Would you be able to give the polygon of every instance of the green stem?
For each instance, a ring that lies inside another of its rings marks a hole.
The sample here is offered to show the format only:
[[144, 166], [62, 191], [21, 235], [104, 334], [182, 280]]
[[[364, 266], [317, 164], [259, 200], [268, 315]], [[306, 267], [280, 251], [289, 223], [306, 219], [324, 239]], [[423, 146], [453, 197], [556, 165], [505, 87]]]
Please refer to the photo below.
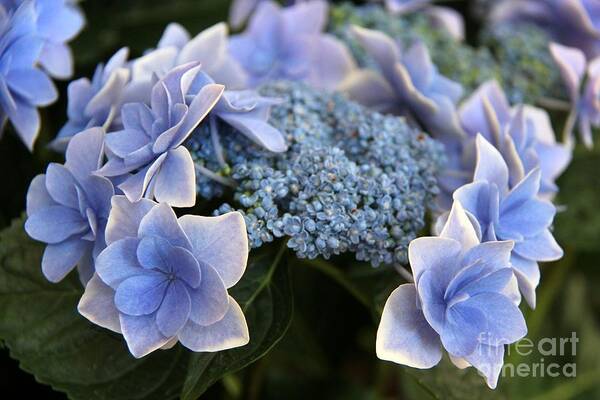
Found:
[[328, 276], [349, 292], [354, 298], [368, 309], [371, 310], [372, 306], [371, 300], [334, 265], [321, 259], [310, 260], [302, 259], [299, 262], [316, 269]]

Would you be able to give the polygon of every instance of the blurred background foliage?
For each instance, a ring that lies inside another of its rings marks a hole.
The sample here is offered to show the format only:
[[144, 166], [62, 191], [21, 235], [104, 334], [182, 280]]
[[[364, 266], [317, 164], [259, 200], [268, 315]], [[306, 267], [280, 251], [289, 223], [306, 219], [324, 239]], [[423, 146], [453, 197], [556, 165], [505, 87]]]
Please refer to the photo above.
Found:
[[[345, 257], [335, 260], [335, 265], [347, 265], [343, 270], [323, 261], [315, 262], [293, 261], [291, 267], [295, 296], [295, 312], [291, 326], [286, 335], [267, 356], [238, 373], [227, 376], [207, 391], [204, 397], [218, 399], [426, 399], [430, 398], [469, 399], [600, 399], [600, 290], [600, 181], [600, 148], [592, 151], [577, 147], [572, 165], [559, 181], [561, 191], [557, 202], [566, 209], [557, 216], [555, 227], [556, 236], [565, 249], [566, 257], [557, 263], [543, 265], [537, 310], [532, 311], [524, 307], [529, 328], [528, 338], [535, 343], [542, 338], [570, 337], [575, 331], [579, 339], [576, 355], [545, 356], [534, 350], [529, 357], [521, 357], [512, 348], [505, 360], [516, 365], [523, 363], [576, 363], [577, 378], [523, 377], [501, 378], [499, 388], [492, 393], [471, 369], [458, 370], [446, 360], [433, 370], [421, 371], [378, 361], [375, 355], [375, 334], [380, 310], [387, 296], [402, 280], [395, 272], [388, 269], [374, 269]], [[76, 77], [91, 76], [97, 63], [105, 60], [122, 46], [128, 46], [133, 57], [154, 46], [168, 22], [179, 22], [194, 34], [219, 21], [226, 20], [229, 2], [222, 0], [86, 0], [81, 3], [87, 18], [87, 27], [72, 44], [76, 62]], [[61, 159], [45, 147], [65, 121], [67, 82], [59, 82], [60, 101], [43, 110], [42, 132], [33, 155], [29, 153], [9, 127], [0, 143], [0, 228], [4, 228], [24, 210], [26, 191], [31, 178], [44, 170], [48, 162]], [[36, 382], [32, 376], [20, 370], [0, 343], [0, 389], [4, 395], [19, 392], [45, 399], [64, 398], [64, 395]], [[479, 22], [469, 17], [469, 1], [449, 2], [467, 17], [468, 39], [478, 37]], [[558, 130], [563, 116], [554, 115]]]

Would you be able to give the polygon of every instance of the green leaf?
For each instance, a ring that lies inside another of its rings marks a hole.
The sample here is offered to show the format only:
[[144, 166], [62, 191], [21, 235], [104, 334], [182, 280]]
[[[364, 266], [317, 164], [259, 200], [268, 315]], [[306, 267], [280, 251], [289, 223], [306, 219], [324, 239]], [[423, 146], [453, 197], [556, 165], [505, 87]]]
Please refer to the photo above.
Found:
[[[277, 263], [268, 264], [269, 254], [263, 254], [262, 258], [252, 261], [247, 273], [231, 293], [242, 306], [247, 316], [251, 338], [250, 344], [239, 349], [218, 353], [194, 354], [179, 345], [169, 351], [157, 351], [139, 361], [131, 356], [121, 336], [91, 324], [77, 313], [77, 304], [83, 290], [75, 275], [58, 284], [47, 283], [39, 270], [44, 246], [29, 239], [23, 231], [23, 219], [14, 221], [10, 227], [0, 233], [0, 339], [8, 348], [12, 357], [19, 360], [21, 368], [35, 375], [36, 379], [66, 393], [72, 399], [168, 399], [180, 397], [182, 386], [189, 399], [199, 394], [225, 374], [243, 367], [266, 353], [284, 333], [291, 319], [292, 309], [291, 293], [286, 267], [276, 268]], [[282, 251], [278, 256], [279, 261], [283, 255]]]
[[226, 374], [234, 372], [241, 369], [265, 355], [284, 335], [290, 324], [293, 312], [293, 300], [285, 254], [287, 246], [283, 242], [276, 255], [268, 249], [257, 256], [249, 263], [244, 279], [232, 291], [232, 295], [239, 301], [246, 316], [250, 332], [250, 343], [243, 347], [217, 353], [201, 353], [193, 354], [190, 358], [190, 363], [181, 396], [184, 400], [198, 398], [207, 388]]

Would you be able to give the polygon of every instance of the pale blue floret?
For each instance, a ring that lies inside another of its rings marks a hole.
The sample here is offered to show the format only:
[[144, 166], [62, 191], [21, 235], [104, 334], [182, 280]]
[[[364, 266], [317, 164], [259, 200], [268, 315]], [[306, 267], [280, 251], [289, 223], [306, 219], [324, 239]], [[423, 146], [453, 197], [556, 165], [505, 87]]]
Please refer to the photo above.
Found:
[[201, 67], [195, 63], [189, 63], [175, 68], [153, 86], [149, 108], [145, 103], [129, 103], [122, 106], [121, 115], [123, 130], [108, 133], [106, 137], [109, 159], [99, 172], [103, 176], [116, 177], [122, 182], [118, 186], [131, 201], [137, 201], [143, 197], [155, 198], [158, 202], [166, 202], [173, 206], [184, 207], [194, 206], [196, 199], [194, 166], [189, 152], [182, 144], [220, 99], [224, 89], [223, 85], [207, 84], [195, 96], [188, 96], [190, 87]]
[[0, 3], [0, 121], [3, 125], [9, 119], [26, 146], [32, 150], [40, 128], [40, 117], [37, 108], [49, 105], [57, 99], [58, 94], [48, 74], [61, 78], [68, 78], [72, 73], [72, 57], [66, 42], [73, 38], [83, 26], [83, 18], [76, 6], [63, 0], [55, 0], [41, 1], [27, 0], [25, 1], [4, 1]]
[[473, 182], [462, 187], [455, 191], [454, 200], [460, 202], [465, 209], [481, 226], [482, 241], [511, 240], [515, 242], [514, 248], [511, 254], [511, 263], [519, 284], [519, 289], [531, 307], [535, 307], [536, 301], [535, 290], [540, 280], [539, 261], [554, 261], [562, 257], [563, 251], [556, 242], [550, 230], [556, 210], [550, 201], [539, 198], [541, 178], [541, 171], [539, 167], [533, 169], [519, 181], [509, 186], [509, 169], [500, 152], [496, 149], [480, 135], [477, 139], [477, 162]]
[[577, 124], [580, 137], [584, 145], [588, 148], [592, 148], [593, 142], [592, 127], [600, 127], [600, 103], [598, 99], [600, 95], [600, 56], [588, 61], [584, 53], [580, 49], [560, 45], [552, 42], [549, 47], [552, 56], [559, 69], [571, 103], [571, 113], [567, 119], [563, 131], [563, 140], [566, 144], [573, 145], [573, 130]]
[[353, 26], [352, 31], [355, 37], [379, 67], [380, 73], [372, 70], [364, 70], [354, 74], [344, 84], [342, 89], [347, 92], [351, 98], [363, 104], [377, 109], [409, 114], [416, 118], [429, 132], [444, 143], [459, 140], [464, 136], [457, 117], [455, 105], [464, 93], [461, 85], [443, 76], [432, 62], [427, 48], [423, 42], [417, 42], [404, 52], [399, 43], [382, 32]]
[[240, 306], [226, 291], [239, 281], [245, 271], [248, 255], [248, 246], [243, 217], [238, 213], [230, 213], [219, 217], [185, 216], [178, 218], [169, 206], [144, 199], [132, 204], [125, 196], [114, 196], [106, 230], [107, 247], [96, 259], [96, 273], [87, 285], [78, 307], [81, 314], [96, 324], [123, 334], [131, 353], [138, 359], [160, 348], [170, 348], [178, 342], [195, 352], [214, 352], [245, 345], [249, 340], [248, 328]]
[[94, 270], [93, 261], [105, 246], [104, 231], [110, 209], [110, 200], [114, 193], [113, 185], [108, 179], [94, 174], [103, 161], [104, 133], [101, 128], [91, 128], [78, 135], [69, 145], [66, 152], [66, 161], [64, 165], [52, 163], [48, 166], [46, 173], [35, 177], [31, 183], [27, 196], [27, 212], [28, 218], [25, 224], [25, 230], [33, 238], [48, 244], [45, 250], [42, 261], [42, 270], [47, 279], [53, 282], [61, 281], [74, 267], [78, 266], [80, 277], [84, 283], [90, 279]]
[[51, 145], [56, 151], [63, 151], [71, 137], [85, 129], [92, 127], [103, 127], [108, 130], [114, 119], [119, 117], [119, 111], [121, 106], [123, 92], [129, 80], [130, 72], [126, 64], [129, 49], [123, 48], [113, 55], [106, 64], [99, 64], [96, 69], [91, 81], [87, 78], [80, 78], [70, 83], [68, 87], [68, 106], [67, 111], [68, 121], [61, 129]]
[[331, 90], [335, 89], [355, 68], [355, 63], [346, 47], [337, 38], [322, 32], [327, 24], [328, 8], [327, 2], [323, 0], [314, 0], [283, 8], [272, 1], [261, 1], [249, 21], [247, 29], [243, 33], [231, 36], [229, 44], [229, 52], [244, 68], [248, 76], [248, 86], [255, 87], [267, 81], [280, 79], [304, 81], [316, 87]]
[[410, 242], [409, 257], [415, 283], [401, 285], [390, 296], [385, 305], [377, 334], [376, 349], [379, 358], [418, 368], [432, 368], [442, 359], [442, 348], [448, 352], [453, 363], [460, 367], [473, 366], [484, 376], [489, 387], [495, 389], [503, 364], [504, 346], [515, 342], [524, 337], [527, 331], [524, 318], [517, 305], [518, 294], [510, 260], [513, 241], [480, 243], [477, 226], [473, 224], [457, 200], [439, 237], [422, 237]]

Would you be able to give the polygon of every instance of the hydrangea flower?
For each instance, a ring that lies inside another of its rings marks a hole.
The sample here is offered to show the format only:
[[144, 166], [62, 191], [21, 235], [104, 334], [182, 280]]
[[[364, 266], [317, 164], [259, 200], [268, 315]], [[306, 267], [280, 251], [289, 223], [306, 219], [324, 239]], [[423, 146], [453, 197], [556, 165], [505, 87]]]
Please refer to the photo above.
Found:
[[31, 151], [40, 128], [40, 118], [37, 107], [49, 105], [57, 99], [58, 94], [51, 80], [37, 65], [44, 46], [44, 41], [36, 35], [36, 14], [33, 2], [26, 2], [13, 10], [7, 10], [0, 6], [0, 122], [3, 126], [8, 118], [24, 143]]
[[[550, 51], [554, 60], [559, 68], [571, 102], [572, 109], [565, 126], [563, 140], [570, 146], [573, 142], [573, 129], [577, 122], [579, 133], [584, 145], [589, 148], [593, 146], [592, 126], [600, 127], [600, 57], [591, 60], [587, 67], [585, 54], [579, 49], [560, 45], [555, 43], [550, 43]], [[583, 85], [584, 77], [586, 79]]]
[[[85, 22], [83, 15], [78, 7], [75, 5], [73, 0], [37, 0], [29, 3], [34, 3], [36, 15], [36, 33], [43, 41], [43, 45], [38, 60], [41, 66], [53, 77], [63, 79], [69, 78], [73, 73], [73, 57], [70, 49], [67, 43], [77, 36], [83, 27]], [[27, 3], [27, 0], [18, 0], [14, 3]]]
[[403, 53], [398, 43], [384, 33], [355, 26], [353, 30], [355, 36], [378, 65], [380, 73], [370, 70], [364, 70], [353, 75], [344, 85], [343, 89], [354, 99], [368, 106], [373, 106], [379, 109], [407, 112], [415, 117], [435, 136], [445, 142], [460, 140], [463, 135], [456, 112], [455, 105], [462, 95], [462, 86], [439, 74], [436, 67], [431, 60], [426, 46], [419, 41]]
[[576, 47], [582, 50], [589, 57], [594, 57], [600, 55], [600, 7], [598, 7], [597, 0], [547, 0], [543, 1], [533, 0], [505, 0], [496, 2], [490, 13], [490, 20], [495, 24], [518, 23], [522, 22], [533, 23], [549, 31], [555, 40], [565, 45]]
[[200, 66], [195, 63], [189, 63], [175, 68], [153, 86], [150, 107], [143, 103], [128, 103], [123, 106], [121, 115], [124, 129], [106, 134], [106, 143], [110, 160], [98, 172], [108, 177], [120, 177], [125, 176], [118, 186], [131, 201], [137, 201], [143, 197], [153, 197], [160, 202], [166, 202], [174, 206], [187, 207], [195, 205], [195, 171], [193, 161], [188, 150], [181, 145], [215, 105], [224, 91], [223, 85], [207, 84], [194, 96], [187, 98], [192, 82], [200, 70]]
[[556, 143], [555, 135], [548, 115], [544, 110], [526, 105], [521, 105], [511, 108], [502, 89], [494, 80], [485, 83], [466, 100], [462, 103], [459, 109], [459, 115], [462, 127], [470, 139], [470, 143], [466, 143], [462, 155], [463, 163], [471, 174], [475, 165], [475, 138], [481, 134], [500, 151], [507, 163], [510, 171], [509, 180], [510, 187], [514, 187], [528, 173], [537, 167], [541, 168], [541, 194], [547, 198], [551, 198], [558, 190], [555, 181], [569, 164], [571, 157], [571, 149], [567, 146]]
[[556, 210], [550, 201], [539, 198], [541, 171], [539, 167], [533, 169], [521, 180], [512, 186], [509, 185], [509, 169], [500, 152], [480, 135], [477, 138], [477, 162], [473, 182], [454, 191], [454, 200], [459, 202], [469, 214], [477, 220], [481, 229], [482, 241], [511, 240], [515, 242], [511, 257], [511, 263], [519, 284], [519, 288], [529, 305], [534, 308], [536, 303], [535, 290], [539, 282], [540, 276], [538, 261], [555, 261], [562, 257], [563, 251], [556, 242], [550, 230]]
[[245, 345], [249, 340], [248, 328], [241, 308], [226, 291], [242, 278], [247, 263], [248, 247], [243, 217], [237, 212], [217, 217], [207, 217], [187, 215], [178, 218], [167, 204], [158, 204], [146, 198], [132, 204], [123, 196], [114, 196], [106, 232], [107, 247], [96, 259], [96, 273], [87, 285], [78, 307], [80, 313], [94, 323], [123, 335], [132, 354], [138, 359], [160, 348], [173, 346], [177, 341], [195, 352], [213, 352]]
[[404, 284], [395, 289], [386, 301], [377, 334], [376, 349], [379, 358], [421, 369], [434, 367], [442, 359], [442, 348], [448, 352], [452, 361], [461, 368], [473, 366], [484, 375], [489, 388], [495, 388], [503, 365], [504, 345], [513, 343], [525, 336], [527, 330], [524, 318], [515, 301], [514, 275], [510, 266], [510, 259], [513, 242], [507, 241], [481, 243], [476, 229], [460, 204], [457, 200], [439, 237], [419, 237], [409, 244], [409, 258], [415, 283]]
[[316, 87], [333, 90], [354, 70], [355, 64], [348, 50], [339, 40], [328, 34], [322, 33], [327, 22], [328, 4], [322, 0], [313, 0], [282, 8], [272, 1], [262, 1], [252, 16], [246, 31], [230, 38], [229, 49], [234, 58], [239, 61], [246, 71], [249, 79], [248, 83], [250, 87], [254, 87], [266, 81], [280, 79], [304, 81]]
[[[284, 135], [280, 131], [268, 123], [272, 106], [281, 103], [280, 99], [264, 97], [254, 90], [225, 90], [222, 96], [209, 114], [211, 135], [217, 156], [224, 165], [225, 163], [222, 148], [218, 139], [219, 131], [217, 120], [232, 127], [260, 146], [272, 152], [285, 152], [287, 148]], [[195, 78], [190, 91], [193, 94], [200, 92], [207, 85], [216, 83], [208, 74], [201, 72]]]
[[171, 23], [166, 28], [158, 44], [157, 49], [151, 50], [141, 57], [132, 61], [132, 82], [128, 90], [130, 97], [139, 97], [150, 91], [153, 75], [157, 75], [160, 78], [175, 67], [192, 62], [200, 63], [204, 71], [210, 75], [217, 83], [225, 85], [229, 89], [241, 89], [246, 87], [246, 75], [243, 68], [239, 64], [228, 52], [228, 29], [225, 23], [219, 23], [201, 32], [195, 37], [191, 39], [188, 32], [179, 24]]
[[111, 197], [114, 193], [113, 185], [108, 179], [94, 174], [102, 163], [103, 155], [104, 131], [99, 128], [91, 128], [76, 136], [70, 143], [66, 152], [66, 161], [64, 165], [52, 163], [48, 166], [46, 173], [36, 176], [32, 181], [27, 194], [27, 218], [24, 229], [33, 239], [47, 243], [42, 260], [42, 270], [48, 281], [59, 282], [77, 265], [82, 282], [87, 282], [93, 274], [93, 261], [105, 246], [104, 232], [110, 208]]
[[129, 52], [127, 48], [122, 48], [112, 56], [106, 64], [99, 64], [96, 69], [91, 81], [87, 78], [80, 78], [70, 83], [68, 87], [68, 106], [67, 111], [68, 121], [61, 129], [50, 146], [58, 151], [63, 151], [70, 139], [76, 134], [90, 127], [100, 127], [109, 128], [114, 118], [118, 116], [124, 90], [129, 80], [130, 72], [126, 64]]

